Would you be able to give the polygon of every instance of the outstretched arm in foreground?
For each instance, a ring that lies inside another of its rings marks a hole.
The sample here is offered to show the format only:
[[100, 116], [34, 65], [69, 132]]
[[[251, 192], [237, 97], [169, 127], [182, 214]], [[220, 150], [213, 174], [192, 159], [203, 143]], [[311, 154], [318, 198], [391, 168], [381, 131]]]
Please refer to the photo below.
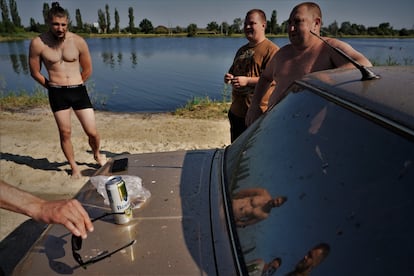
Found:
[[33, 195], [17, 188], [1, 180], [0, 181], [0, 208], [29, 216], [35, 220], [49, 224], [62, 224], [71, 232], [75, 235], [83, 238], [87, 238], [87, 231], [93, 231], [93, 225], [86, 210], [82, 206], [76, 199], [47, 201]]

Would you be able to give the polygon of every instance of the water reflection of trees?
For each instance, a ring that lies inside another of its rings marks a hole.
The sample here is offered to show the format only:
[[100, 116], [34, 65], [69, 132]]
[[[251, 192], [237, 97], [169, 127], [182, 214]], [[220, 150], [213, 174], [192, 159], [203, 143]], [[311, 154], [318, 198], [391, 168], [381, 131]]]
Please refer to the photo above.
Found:
[[10, 56], [9, 54], [10, 61], [12, 65], [13, 71], [17, 74], [22, 74], [29, 75], [28, 56], [25, 52], [24, 46], [23, 42], [19, 41], [20, 42], [14, 42], [8, 43], [9, 50]]
[[137, 59], [138, 61], [137, 56], [138, 55], [134, 52], [132, 52], [131, 55], [131, 61], [133, 66], [131, 67], [135, 68], [137, 64]]
[[[101, 57], [104, 64], [108, 65], [111, 69], [115, 68], [115, 64], [119, 66], [123, 65], [124, 55], [122, 52], [118, 52], [116, 55], [112, 52], [106, 51], [107, 52], [102, 52]], [[130, 54], [131, 67], [135, 68], [138, 63], [138, 59], [137, 55], [135, 51], [132, 51]]]
[[112, 52], [103, 52], [101, 55], [102, 59], [104, 64], [108, 65], [112, 68], [114, 68], [115, 64], [115, 62], [114, 57]]
[[[105, 65], [107, 65], [113, 70], [116, 66], [129, 65], [134, 69], [138, 63], [138, 55], [135, 49], [135, 41], [130, 42], [132, 43], [130, 49], [122, 49], [122, 44], [115, 45], [108, 40], [106, 45], [104, 42], [104, 49], [101, 53], [100, 57]], [[27, 47], [23, 41], [16, 41], [7, 43], [8, 51], [8, 56], [13, 72], [17, 75], [30, 75], [29, 63], [28, 58], [28, 51]]]
[[126, 49], [122, 47], [124, 44], [122, 43], [123, 39], [118, 38], [116, 39], [107, 39], [103, 40], [102, 46], [103, 50], [101, 54], [101, 57], [104, 64], [109, 66], [112, 70], [116, 65], [119, 66], [124, 65], [125, 61], [129, 56], [129, 60], [131, 63], [131, 68], [135, 68], [138, 62], [138, 59], [136, 51], [135, 39], [132, 39], [130, 47]]
[[[13, 71], [18, 75], [23, 74], [28, 76], [30, 72], [28, 62], [28, 55], [26, 54], [24, 49], [18, 50], [9, 42], [9, 52], [10, 52], [9, 56], [10, 62], [12, 66]], [[121, 51], [116, 55], [112, 52], [102, 52], [101, 56], [103, 63], [110, 66], [113, 69], [116, 65], [121, 66], [123, 63], [124, 55]], [[138, 65], [138, 57], [135, 51], [131, 51], [129, 59], [131, 63], [131, 67], [134, 68]]]

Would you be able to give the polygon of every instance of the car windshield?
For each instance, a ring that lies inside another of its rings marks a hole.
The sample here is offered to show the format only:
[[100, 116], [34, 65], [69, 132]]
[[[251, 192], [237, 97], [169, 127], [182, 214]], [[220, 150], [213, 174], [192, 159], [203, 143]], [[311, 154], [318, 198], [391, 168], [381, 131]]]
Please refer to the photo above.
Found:
[[232, 211], [242, 253], [250, 275], [262, 275], [266, 270], [277, 269], [276, 275], [299, 275], [301, 271], [318, 270], [318, 275], [354, 275], [356, 268], [359, 275], [392, 275], [399, 271], [404, 275], [414, 268], [410, 259], [413, 242], [413, 220], [408, 218], [412, 217], [414, 186], [414, 157], [413, 142], [394, 133], [385, 128], [306, 90], [296, 93], [291, 93], [258, 123], [253, 125], [226, 150], [226, 180], [232, 203]]

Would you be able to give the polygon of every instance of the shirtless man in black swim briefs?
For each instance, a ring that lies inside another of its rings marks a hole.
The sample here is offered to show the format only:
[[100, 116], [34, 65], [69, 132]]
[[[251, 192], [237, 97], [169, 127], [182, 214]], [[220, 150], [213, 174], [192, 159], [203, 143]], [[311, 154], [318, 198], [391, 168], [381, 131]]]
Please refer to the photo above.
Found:
[[[29, 61], [31, 76], [44, 87], [48, 89], [50, 105], [54, 115], [59, 131], [61, 147], [72, 169], [72, 177], [79, 178], [81, 173], [75, 161], [73, 148], [71, 140], [71, 114], [73, 109], [85, 132], [88, 136], [90, 145], [95, 159], [101, 167], [105, 162], [105, 157], [101, 155], [99, 151], [100, 145], [100, 138], [96, 126], [94, 111], [85, 87], [84, 82], [88, 79], [92, 72], [92, 65], [91, 58], [88, 47], [85, 40], [79, 36], [67, 30], [68, 26], [68, 14], [56, 1], [49, 10], [48, 17], [49, 31], [33, 39], [30, 45], [29, 54]], [[45, 66], [48, 73], [48, 78], [42, 75], [41, 68], [42, 62]]]

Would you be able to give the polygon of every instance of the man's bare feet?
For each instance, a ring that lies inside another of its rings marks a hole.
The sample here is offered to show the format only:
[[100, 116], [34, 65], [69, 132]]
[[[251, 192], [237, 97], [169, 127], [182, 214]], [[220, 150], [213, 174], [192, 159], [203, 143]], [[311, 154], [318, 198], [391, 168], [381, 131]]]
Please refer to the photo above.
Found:
[[103, 166], [106, 162], [106, 156], [102, 154], [97, 154], [99, 155], [95, 155], [94, 158], [97, 163], [101, 166]]
[[76, 180], [81, 178], [82, 176], [81, 172], [80, 171], [76, 171], [72, 170], [72, 172], [71, 179], [75, 179]]
[[71, 170], [71, 179], [80, 179], [82, 176], [81, 171], [78, 166], [76, 162], [74, 164], [70, 164]]

